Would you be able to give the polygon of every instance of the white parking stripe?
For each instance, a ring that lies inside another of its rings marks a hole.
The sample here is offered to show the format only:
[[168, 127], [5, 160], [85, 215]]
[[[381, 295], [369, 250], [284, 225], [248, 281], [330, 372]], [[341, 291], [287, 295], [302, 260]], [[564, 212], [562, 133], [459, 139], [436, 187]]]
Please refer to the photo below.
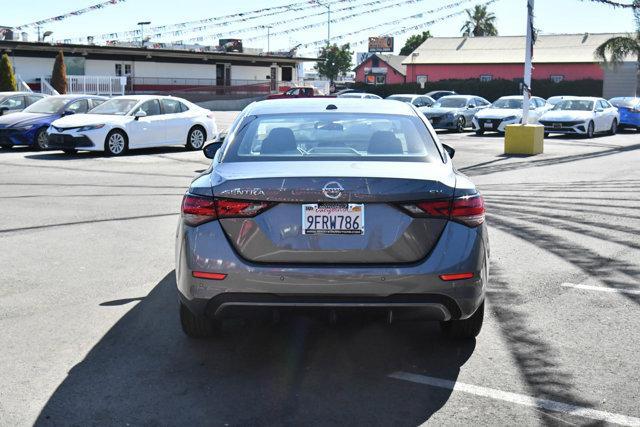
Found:
[[578, 289], [598, 291], [603, 292], [620, 293], [636, 295], [640, 295], [640, 290], [628, 289], [608, 288], [610, 287], [596, 286], [584, 285], [568, 283], [561, 283], [561, 286], [565, 287], [569, 287]]
[[505, 401], [525, 406], [576, 416], [628, 426], [640, 426], [640, 418], [633, 417], [601, 411], [569, 404], [545, 399], [541, 399], [519, 394], [473, 385], [432, 377], [404, 372], [394, 372], [389, 377], [421, 384], [429, 385], [435, 387], [447, 389]]

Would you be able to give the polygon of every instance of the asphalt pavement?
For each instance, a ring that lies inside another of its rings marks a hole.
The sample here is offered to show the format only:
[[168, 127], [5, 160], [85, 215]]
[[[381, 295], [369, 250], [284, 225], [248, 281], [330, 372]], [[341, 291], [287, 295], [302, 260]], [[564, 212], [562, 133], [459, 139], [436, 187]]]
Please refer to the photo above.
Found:
[[[386, 323], [360, 318], [345, 319], [332, 326], [322, 319], [286, 318], [275, 324], [230, 324], [220, 340], [192, 341], [182, 334], [179, 326], [174, 274], [174, 238], [181, 198], [192, 177], [209, 164], [200, 152], [188, 152], [180, 147], [133, 152], [119, 159], [84, 153], [71, 156], [20, 149], [0, 152], [0, 367], [0, 425], [400, 425], [640, 425], [640, 133], [628, 132], [590, 140], [556, 136], [545, 141], [545, 154], [534, 156], [504, 156], [501, 137], [442, 133], [441, 140], [456, 149], [454, 164], [477, 184], [486, 198], [491, 244], [491, 275], [484, 329], [475, 341], [463, 343], [442, 339], [435, 323]], [[228, 126], [233, 114], [222, 114], [218, 120]]]

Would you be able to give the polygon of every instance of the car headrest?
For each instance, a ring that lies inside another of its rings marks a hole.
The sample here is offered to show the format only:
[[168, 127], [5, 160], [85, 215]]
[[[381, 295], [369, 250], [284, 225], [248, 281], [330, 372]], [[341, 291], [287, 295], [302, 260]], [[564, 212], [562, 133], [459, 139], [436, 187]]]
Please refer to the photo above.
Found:
[[297, 143], [294, 135], [291, 129], [287, 128], [273, 128], [269, 133], [262, 143], [261, 150], [261, 154], [284, 154], [296, 151], [297, 149]]
[[403, 154], [402, 142], [397, 138], [393, 132], [389, 131], [376, 131], [371, 135], [368, 147], [368, 154]]

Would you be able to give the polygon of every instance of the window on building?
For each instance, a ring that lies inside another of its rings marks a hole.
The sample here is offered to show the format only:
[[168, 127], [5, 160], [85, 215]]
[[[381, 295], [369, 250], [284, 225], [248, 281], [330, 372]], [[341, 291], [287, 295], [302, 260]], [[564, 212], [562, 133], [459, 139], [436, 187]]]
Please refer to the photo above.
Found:
[[386, 83], [386, 76], [384, 75], [376, 75], [375, 78], [376, 84], [382, 84], [382, 85]]
[[131, 64], [125, 64], [124, 67], [125, 76], [130, 76], [132, 73], [132, 68]]
[[293, 76], [292, 67], [282, 67], [281, 71], [282, 79], [280, 79], [284, 82], [290, 82], [293, 80]]
[[551, 75], [549, 79], [555, 83], [559, 83], [563, 81], [564, 79], [564, 75]]
[[122, 76], [122, 64], [115, 63], [115, 75], [118, 76]]
[[484, 74], [479, 76], [481, 77], [479, 78], [481, 82], [487, 82], [492, 81], [493, 77], [492, 75], [488, 74]]
[[367, 84], [375, 84], [376, 82], [376, 76], [372, 75], [366, 75], [365, 78]]

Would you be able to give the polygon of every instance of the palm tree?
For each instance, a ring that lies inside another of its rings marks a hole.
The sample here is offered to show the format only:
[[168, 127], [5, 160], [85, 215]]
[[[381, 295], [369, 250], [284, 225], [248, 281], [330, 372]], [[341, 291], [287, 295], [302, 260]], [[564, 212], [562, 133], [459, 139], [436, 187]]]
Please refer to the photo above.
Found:
[[636, 23], [636, 30], [635, 34], [630, 34], [626, 36], [618, 36], [610, 38], [598, 47], [595, 51], [595, 56], [606, 64], [611, 63], [615, 65], [622, 63], [628, 56], [635, 55], [637, 63], [637, 73], [636, 96], [640, 96], [640, 0], [636, 0], [638, 8], [633, 9]]
[[464, 36], [468, 37], [473, 36], [495, 36], [499, 34], [495, 26], [496, 16], [491, 12], [487, 12], [487, 5], [476, 5], [473, 10], [471, 9], [465, 10], [468, 16], [467, 20], [460, 30]]

